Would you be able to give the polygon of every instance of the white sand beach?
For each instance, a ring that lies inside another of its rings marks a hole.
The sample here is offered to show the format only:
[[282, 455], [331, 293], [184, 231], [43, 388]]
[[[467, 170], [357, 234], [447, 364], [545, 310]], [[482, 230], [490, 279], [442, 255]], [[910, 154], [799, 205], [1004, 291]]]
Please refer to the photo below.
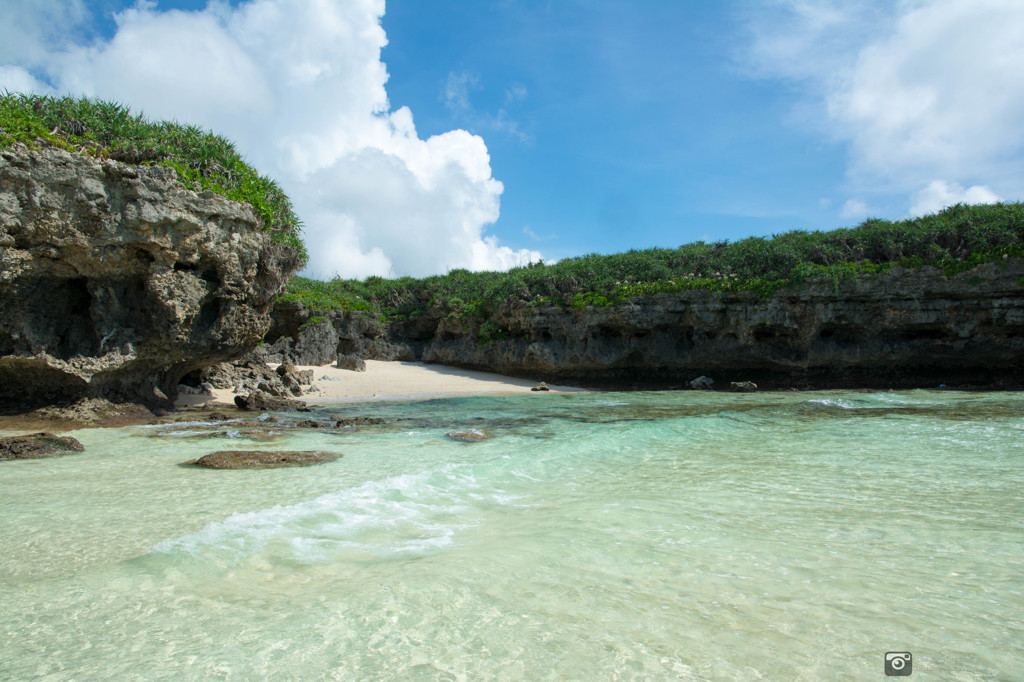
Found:
[[[355, 402], [379, 400], [408, 400], [464, 396], [497, 396], [530, 394], [543, 395], [547, 392], [531, 392], [532, 388], [538, 385], [539, 380], [522, 379], [491, 373], [417, 362], [394, 362], [366, 360], [366, 372], [341, 369], [333, 365], [317, 366], [299, 366], [300, 370], [312, 369], [314, 373], [313, 385], [319, 390], [306, 393], [298, 399], [311, 404], [330, 402]], [[210, 401], [233, 403], [234, 395], [232, 389], [215, 389], [214, 396], [181, 395], [177, 404], [182, 406]], [[548, 384], [551, 393], [584, 392], [582, 388]]]

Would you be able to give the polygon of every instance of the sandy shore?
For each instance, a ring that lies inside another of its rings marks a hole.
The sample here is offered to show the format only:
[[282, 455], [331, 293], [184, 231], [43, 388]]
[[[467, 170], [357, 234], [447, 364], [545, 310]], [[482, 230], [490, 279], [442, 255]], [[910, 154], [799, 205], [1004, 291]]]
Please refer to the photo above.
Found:
[[[322, 366], [303, 366], [298, 369], [311, 369], [314, 373], [314, 384], [319, 390], [306, 393], [298, 399], [310, 404], [331, 402], [387, 400], [408, 400], [464, 396], [498, 396], [531, 394], [538, 381], [519, 379], [491, 373], [413, 362], [391, 362], [366, 360], [366, 372], [357, 372], [338, 368], [332, 365]], [[217, 389], [212, 400], [232, 404], [235, 395], [231, 389]], [[178, 404], [182, 406], [209, 401], [210, 397], [183, 395]], [[580, 392], [586, 389], [549, 384], [550, 393]]]

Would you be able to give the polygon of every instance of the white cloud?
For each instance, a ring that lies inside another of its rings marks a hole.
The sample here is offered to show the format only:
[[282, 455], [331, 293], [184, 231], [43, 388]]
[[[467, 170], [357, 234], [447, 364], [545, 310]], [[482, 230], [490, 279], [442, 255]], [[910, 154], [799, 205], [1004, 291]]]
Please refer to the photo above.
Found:
[[152, 118], [168, 118], [201, 124], [235, 141], [240, 151], [262, 171], [277, 179], [291, 196], [304, 225], [311, 258], [307, 271], [315, 276], [426, 275], [453, 268], [500, 269], [541, 255], [502, 246], [483, 229], [498, 219], [502, 184], [493, 178], [485, 141], [460, 129], [420, 140], [408, 108], [391, 111], [385, 87], [388, 75], [380, 57], [387, 40], [379, 21], [384, 11], [384, 0], [254, 0], [237, 6], [214, 1], [203, 12], [159, 11], [144, 3], [116, 15], [117, 31], [108, 41], [70, 41], [67, 34], [37, 33], [21, 57], [8, 55], [7, 64], [0, 62], [0, 82], [5, 76], [33, 86], [23, 76], [44, 73], [58, 92], [80, 93], [124, 102]]
[[748, 16], [752, 45], [745, 56], [754, 75], [792, 81], [816, 107], [802, 121], [847, 144], [850, 152], [849, 178], [852, 184], [866, 191], [908, 195], [937, 176], [962, 184], [984, 183], [1006, 193], [1019, 191], [1024, 179], [1024, 78], [1024, 31], [1024, 4], [1018, 0], [905, 0], [901, 2], [784, 0], [768, 5], [758, 5]]
[[16, 1], [6, 0], [0, 3], [0, 24], [4, 36], [0, 43], [0, 63], [18, 62], [22, 65], [36, 65], [46, 60], [53, 50], [63, 50], [71, 44], [84, 38], [84, 25], [88, 17], [88, 10], [84, 0], [30, 0]]
[[913, 196], [914, 203], [910, 210], [910, 216], [915, 217], [937, 212], [944, 208], [958, 203], [979, 204], [999, 203], [1003, 199], [989, 187], [976, 185], [965, 189], [961, 184], [938, 180], [934, 180], [926, 187]]
[[1001, 163], [1019, 156], [1024, 138], [1020, 122], [1024, 117], [1024, 33], [1024, 4], [1016, 0], [973, 0], [969, 2], [940, 2], [911, 9], [901, 16], [892, 34], [863, 48], [851, 68], [828, 96], [828, 112], [851, 142], [855, 172], [878, 174], [884, 178], [961, 175], [990, 175]]
[[849, 219], [854, 218], [860, 219], [865, 217], [869, 214], [870, 210], [868, 206], [863, 200], [857, 199], [850, 199], [844, 203], [840, 211], [840, 217]]
[[446, 107], [454, 113], [466, 113], [472, 111], [472, 106], [470, 100], [470, 91], [479, 88], [479, 77], [469, 73], [458, 73], [450, 72], [445, 82], [443, 97]]
[[0, 92], [4, 91], [17, 92], [33, 92], [42, 93], [48, 91], [48, 86], [38, 80], [29, 73], [26, 69], [16, 66], [0, 66]]

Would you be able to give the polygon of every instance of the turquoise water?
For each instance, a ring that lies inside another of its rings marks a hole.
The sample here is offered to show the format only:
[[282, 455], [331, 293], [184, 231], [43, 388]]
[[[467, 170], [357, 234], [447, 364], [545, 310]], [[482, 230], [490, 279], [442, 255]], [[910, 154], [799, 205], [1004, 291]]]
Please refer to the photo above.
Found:
[[[321, 407], [326, 414], [385, 416], [388, 425], [335, 432], [289, 431], [270, 423], [266, 434], [225, 423], [76, 431], [87, 450], [82, 456], [0, 463], [0, 680], [264, 679], [297, 680], [882, 680], [885, 652], [910, 651], [916, 680], [1024, 680], [1024, 395], [916, 391], [899, 393], [616, 393], [461, 399]], [[344, 454], [335, 462], [310, 468], [211, 472], [177, 465], [215, 450], [241, 448], [324, 449]], [[476, 428], [490, 437], [480, 443], [454, 443], [445, 433]]]

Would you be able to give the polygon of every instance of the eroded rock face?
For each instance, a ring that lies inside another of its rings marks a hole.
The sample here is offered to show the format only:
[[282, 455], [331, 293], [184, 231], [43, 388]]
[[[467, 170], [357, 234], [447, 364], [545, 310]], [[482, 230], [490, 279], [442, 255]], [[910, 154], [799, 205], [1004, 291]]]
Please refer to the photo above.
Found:
[[308, 409], [304, 402], [287, 398], [275, 396], [260, 390], [244, 395], [236, 395], [234, 399], [235, 405], [240, 409], [248, 411], [307, 411]]
[[[282, 334], [271, 343], [262, 346], [255, 352], [269, 363], [290, 363], [298, 365], [324, 366], [333, 362], [337, 353], [339, 341], [338, 336], [330, 319], [323, 317], [310, 320], [296, 326], [292, 334]], [[274, 323], [267, 337], [272, 337], [280, 323], [275, 313], [272, 317]]]
[[[365, 359], [388, 361], [410, 361], [415, 359], [417, 350], [429, 336], [410, 338], [408, 330], [391, 330], [388, 325], [381, 322], [375, 313], [363, 311], [316, 311], [307, 309], [299, 302], [282, 301], [275, 304], [271, 312], [272, 323], [262, 345], [255, 352], [263, 361], [277, 363], [291, 362], [297, 365], [325, 365], [334, 362], [338, 354], [350, 355]], [[391, 342], [390, 337], [401, 338], [401, 342]], [[428, 323], [427, 330], [433, 329]]]
[[750, 292], [684, 292], [659, 294], [612, 306], [575, 309], [507, 301], [496, 318], [506, 338], [481, 343], [474, 329], [463, 329], [446, 319], [434, 320], [436, 327], [421, 353], [424, 361], [554, 380], [618, 386], [683, 386], [703, 373], [723, 382], [754, 381], [767, 386], [889, 386], [984, 385], [1024, 381], [1024, 269], [1022, 262], [1010, 259], [1001, 263], [987, 263], [951, 278], [935, 268], [908, 270], [896, 267], [883, 274], [862, 276], [851, 282], [818, 281], [762, 299]]
[[364, 360], [357, 356], [338, 353], [336, 363], [337, 368], [360, 372], [366, 372], [366, 364]]
[[0, 404], [28, 407], [92, 396], [151, 403], [175, 396], [180, 377], [195, 369], [240, 357], [257, 345], [269, 327], [268, 309], [288, 278], [300, 265], [297, 252], [273, 242], [251, 207], [209, 192], [197, 193], [176, 186], [174, 171], [160, 166], [136, 166], [45, 148], [36, 151], [17, 146], [0, 152]]

